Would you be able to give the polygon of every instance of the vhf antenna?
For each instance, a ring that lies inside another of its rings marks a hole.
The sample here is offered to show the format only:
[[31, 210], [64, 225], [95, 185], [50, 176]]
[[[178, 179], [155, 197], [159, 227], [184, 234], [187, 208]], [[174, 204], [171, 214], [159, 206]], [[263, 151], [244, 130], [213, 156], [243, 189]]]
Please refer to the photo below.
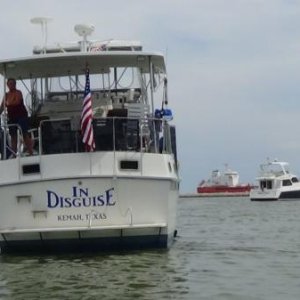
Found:
[[30, 20], [32, 24], [36, 24], [41, 25], [43, 41], [42, 53], [46, 53], [47, 41], [48, 32], [47, 27], [47, 23], [52, 20], [51, 18], [47, 17], [35, 17]]

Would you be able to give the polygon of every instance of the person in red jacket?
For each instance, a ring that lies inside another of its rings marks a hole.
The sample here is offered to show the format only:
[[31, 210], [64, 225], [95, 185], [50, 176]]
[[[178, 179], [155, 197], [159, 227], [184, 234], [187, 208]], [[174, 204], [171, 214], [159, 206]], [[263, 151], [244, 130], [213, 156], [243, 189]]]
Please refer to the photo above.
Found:
[[[8, 122], [9, 125], [13, 124], [17, 124], [21, 128], [24, 142], [26, 148], [29, 155], [33, 155], [33, 145], [31, 137], [29, 133], [28, 134], [29, 124], [28, 113], [24, 104], [22, 92], [16, 88], [16, 80], [13, 78], [9, 78], [7, 81], [7, 85], [9, 90], [6, 94], [2, 102], [0, 109], [0, 113], [2, 113], [4, 109], [4, 104], [7, 110]], [[9, 131], [11, 138], [11, 146], [14, 156], [17, 152], [17, 126], [9, 126]]]

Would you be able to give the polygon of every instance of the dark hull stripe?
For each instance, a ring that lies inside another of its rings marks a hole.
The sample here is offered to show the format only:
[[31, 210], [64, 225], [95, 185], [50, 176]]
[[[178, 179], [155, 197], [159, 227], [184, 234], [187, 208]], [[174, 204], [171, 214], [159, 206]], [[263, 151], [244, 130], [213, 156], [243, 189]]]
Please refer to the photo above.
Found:
[[279, 198], [282, 199], [287, 199], [285, 198], [294, 199], [299, 198], [300, 200], [300, 190], [295, 191], [283, 192], [281, 193]]
[[168, 235], [149, 235], [145, 236], [115, 237], [91, 239], [64, 239], [38, 240], [0, 241], [1, 253], [67, 253], [96, 252], [111, 251], [134, 250], [156, 248], [168, 248]]
[[251, 198], [251, 201], [276, 201], [279, 199], [277, 198]]

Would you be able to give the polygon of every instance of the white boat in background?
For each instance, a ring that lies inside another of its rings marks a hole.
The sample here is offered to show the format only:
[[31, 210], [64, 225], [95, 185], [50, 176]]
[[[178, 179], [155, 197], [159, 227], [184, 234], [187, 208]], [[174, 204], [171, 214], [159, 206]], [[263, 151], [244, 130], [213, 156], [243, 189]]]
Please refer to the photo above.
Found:
[[[20, 130], [17, 157], [8, 160], [8, 124], [2, 124], [2, 135], [0, 169], [0, 246], [2, 252], [23, 251], [84, 251], [93, 251], [115, 249], [166, 248], [171, 245], [176, 234], [176, 214], [179, 191], [179, 179], [177, 166], [175, 128], [172, 124], [171, 110], [167, 108], [167, 79], [165, 61], [162, 54], [143, 51], [140, 43], [121, 41], [89, 42], [86, 37], [94, 31], [92, 26], [79, 25], [75, 27], [76, 32], [83, 37], [82, 41], [72, 45], [53, 47], [35, 47], [32, 56], [0, 61], [0, 72], [4, 81], [9, 77], [17, 78], [17, 87], [24, 87], [28, 94], [24, 98], [30, 112], [36, 153], [31, 156], [24, 156], [22, 150], [22, 134]], [[83, 99], [87, 76], [89, 76], [92, 100], [95, 152], [86, 152], [80, 128]], [[38, 18], [33, 21], [46, 26], [46, 19]]]
[[297, 176], [291, 173], [290, 172], [288, 163], [275, 160], [273, 161], [269, 161], [265, 163], [260, 165], [260, 174], [256, 179], [258, 182], [258, 186], [250, 190], [250, 199], [253, 201], [283, 200], [288, 199], [300, 199], [300, 183]]

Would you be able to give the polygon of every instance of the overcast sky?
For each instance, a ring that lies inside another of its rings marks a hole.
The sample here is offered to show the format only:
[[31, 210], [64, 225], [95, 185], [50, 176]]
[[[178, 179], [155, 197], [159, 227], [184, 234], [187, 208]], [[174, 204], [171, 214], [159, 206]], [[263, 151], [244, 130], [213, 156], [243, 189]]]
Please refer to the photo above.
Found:
[[111, 0], [107, 1], [95, 0], [52, 0], [47, 1], [35, 0], [17, 1], [1, 0], [0, 25], [1, 36], [0, 59], [30, 55], [34, 45], [40, 45], [42, 41], [41, 31], [39, 27], [30, 23], [32, 17], [48, 16], [54, 19], [48, 26], [48, 44], [78, 40], [77, 36], [73, 29], [76, 23], [90, 23], [96, 26], [92, 38], [102, 40], [113, 38], [140, 40], [146, 50], [157, 50], [166, 54], [167, 62], [170, 107], [173, 111], [177, 128], [178, 153], [180, 162], [181, 193], [195, 192], [199, 182], [209, 176], [213, 169], [224, 169], [224, 163], [238, 171], [242, 182], [254, 182], [259, 164], [268, 157], [290, 162], [292, 170], [300, 177], [300, 0]]

